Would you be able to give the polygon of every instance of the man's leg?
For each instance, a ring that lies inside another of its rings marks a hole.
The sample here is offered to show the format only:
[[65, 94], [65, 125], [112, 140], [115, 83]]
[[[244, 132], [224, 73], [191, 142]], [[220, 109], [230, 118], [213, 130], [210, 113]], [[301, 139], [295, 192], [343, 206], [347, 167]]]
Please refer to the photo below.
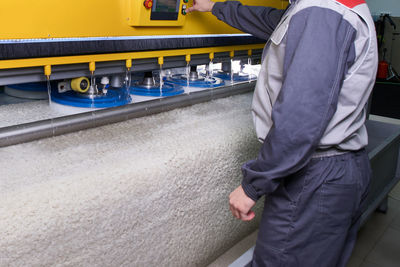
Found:
[[[297, 173], [288, 177], [284, 181], [274, 193], [267, 197], [253, 259], [251, 266], [269, 266], [273, 267], [284, 266], [344, 266], [346, 260], [344, 255], [349, 253], [352, 249], [353, 238], [348, 239], [356, 215], [360, 210], [360, 201], [366, 190], [369, 180], [369, 165], [361, 164], [367, 160], [366, 152], [351, 153], [330, 157], [312, 159], [306, 167]], [[363, 170], [366, 166], [368, 170]]]

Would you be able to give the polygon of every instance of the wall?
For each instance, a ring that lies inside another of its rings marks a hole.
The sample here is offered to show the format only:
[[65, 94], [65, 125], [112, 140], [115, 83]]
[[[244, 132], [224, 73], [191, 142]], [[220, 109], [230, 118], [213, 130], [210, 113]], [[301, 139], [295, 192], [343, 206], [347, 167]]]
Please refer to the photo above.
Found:
[[392, 17], [393, 16], [400, 16], [400, 4], [399, 0], [366, 0], [367, 3], [373, 15], [378, 15], [381, 13], [390, 13]]
[[250, 112], [251, 94], [245, 94], [116, 124], [0, 149], [0, 266], [205, 266], [243, 238], [256, 229], [261, 212], [257, 211], [257, 220], [250, 223], [241, 222], [233, 218], [228, 207], [228, 195], [241, 181], [240, 167], [243, 162], [256, 156], [259, 146], [253, 128]]
[[398, 0], [366, 0], [371, 12], [375, 19], [377, 19], [381, 13], [389, 13], [391, 17], [395, 17], [393, 19], [397, 26], [396, 31], [387, 21], [385, 28], [385, 40], [381, 49], [380, 58], [382, 61], [383, 57], [382, 49], [386, 48], [386, 55], [385, 60], [391, 63], [394, 69], [398, 72], [400, 71], [400, 47], [399, 49], [400, 37], [400, 1]]

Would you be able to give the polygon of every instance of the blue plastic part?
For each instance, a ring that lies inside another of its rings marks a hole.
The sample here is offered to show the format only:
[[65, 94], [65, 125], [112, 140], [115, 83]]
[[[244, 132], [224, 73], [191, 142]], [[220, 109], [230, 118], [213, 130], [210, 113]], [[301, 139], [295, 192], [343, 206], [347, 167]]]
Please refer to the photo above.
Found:
[[167, 83], [164, 83], [160, 92], [160, 86], [154, 86], [150, 88], [147, 88], [136, 85], [132, 85], [130, 88], [130, 93], [134, 95], [144, 96], [161, 97], [165, 97], [177, 95], [184, 93], [184, 89], [180, 86], [175, 85]]
[[60, 94], [57, 90], [52, 90], [51, 95], [51, 100], [57, 103], [70, 106], [84, 108], [107, 108], [125, 105], [131, 103], [131, 97], [127, 92], [125, 88], [119, 88], [117, 89], [109, 89], [106, 95], [102, 96], [96, 96], [91, 98], [84, 94], [78, 93], [74, 91], [68, 91]]
[[[7, 87], [17, 90], [25, 91], [38, 92], [46, 92], [47, 90], [47, 83], [45, 82], [39, 82], [35, 83], [29, 83], [17, 84], [7, 85]], [[52, 85], [54, 84], [52, 81]]]
[[[222, 86], [226, 83], [224, 81], [218, 78], [213, 77], [213, 78], [207, 80], [203, 77], [200, 77], [198, 80], [192, 81], [189, 80], [189, 86], [191, 87], [208, 88], [212, 88]], [[173, 75], [173, 76], [166, 79], [165, 78], [165, 83], [168, 84], [176, 84], [182, 86], [187, 86], [187, 80], [185, 75], [177, 74], [178, 75]]]
[[[249, 74], [244, 75], [240, 75], [236, 73], [233, 76], [233, 81], [237, 81], [238, 82], [243, 81], [247, 81], [256, 79], [257, 77], [254, 75], [249, 76]], [[231, 79], [231, 75], [228, 73], [216, 73], [212, 75], [215, 77], [217, 77], [224, 80], [230, 81]], [[250, 80], [249, 78], [250, 76]]]

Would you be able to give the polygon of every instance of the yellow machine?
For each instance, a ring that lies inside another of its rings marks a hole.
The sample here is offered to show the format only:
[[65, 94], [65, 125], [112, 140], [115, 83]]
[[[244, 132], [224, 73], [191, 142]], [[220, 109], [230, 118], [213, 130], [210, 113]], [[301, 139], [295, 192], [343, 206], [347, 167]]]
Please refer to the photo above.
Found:
[[[214, 53], [227, 52], [233, 55], [233, 51], [244, 51], [249, 54], [254, 49], [261, 49], [263, 45], [253, 37], [246, 35], [216, 19], [212, 14], [198, 12], [187, 15], [185, 9], [192, 5], [192, 0], [71, 0], [67, 1], [47, 0], [30, 1], [26, 0], [16, 1], [7, 0], [0, 3], [0, 23], [7, 26], [0, 33], [0, 86], [9, 83], [35, 81], [43, 80], [43, 75], [39, 78], [38, 67], [53, 79], [65, 78], [88, 73], [82, 71], [82, 63], [89, 64], [90, 72], [95, 72], [98, 62], [118, 62], [120, 72], [122, 66], [128, 68], [135, 64], [135, 60], [155, 58], [158, 63], [163, 63], [165, 57], [184, 56], [186, 61], [190, 60], [192, 55], [208, 54], [212, 60]], [[242, 4], [271, 6], [284, 9], [288, 2], [284, 0], [242, 0]], [[108, 67], [109, 71], [115, 72], [118, 70]], [[67, 66], [65, 70], [59, 66]], [[10, 80], [11, 75], [14, 80]]]
[[[0, 1], [0, 23], [5, 26], [0, 33], [0, 40], [19, 39], [34, 39], [92, 37], [112, 37], [135, 36], [168, 35], [209, 34], [236, 33], [240, 32], [219, 21], [211, 14], [197, 12], [192, 14], [183, 15], [181, 11], [183, 5], [192, 6], [192, 0], [185, 3], [186, 0], [152, 0], [153, 3], [162, 2], [168, 3], [173, 2], [179, 6], [176, 12], [176, 17], [161, 19], [151, 19], [155, 4], [150, 8], [146, 8], [143, 0], [70, 0], [66, 1], [54, 0], [38, 0], [34, 1], [24, 0], [17, 1], [9, 0]], [[287, 1], [281, 0], [242, 0], [241, 2], [248, 5], [271, 6], [283, 8], [287, 5]]]
[[[0, 23], [4, 26], [0, 32], [0, 109], [0, 116], [8, 116], [10, 123], [0, 128], [0, 147], [89, 128], [168, 110], [252, 90], [257, 72], [257, 62], [260, 58], [266, 41], [232, 28], [209, 13], [195, 12], [187, 15], [186, 9], [193, 5], [193, 0], [38, 0], [2, 0], [0, 4]], [[243, 5], [267, 6], [283, 9], [288, 5], [288, 0], [241, 0]], [[74, 115], [66, 118], [59, 114]], [[238, 70], [234, 70], [235, 63]], [[25, 101], [32, 101], [27, 105]]]

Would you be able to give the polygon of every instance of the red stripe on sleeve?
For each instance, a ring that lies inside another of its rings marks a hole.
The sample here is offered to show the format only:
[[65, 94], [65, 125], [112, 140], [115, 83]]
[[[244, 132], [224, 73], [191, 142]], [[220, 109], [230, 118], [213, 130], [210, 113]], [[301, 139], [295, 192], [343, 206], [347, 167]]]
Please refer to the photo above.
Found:
[[361, 4], [365, 4], [367, 2], [364, 0], [335, 0], [338, 2], [350, 8], [353, 8]]

